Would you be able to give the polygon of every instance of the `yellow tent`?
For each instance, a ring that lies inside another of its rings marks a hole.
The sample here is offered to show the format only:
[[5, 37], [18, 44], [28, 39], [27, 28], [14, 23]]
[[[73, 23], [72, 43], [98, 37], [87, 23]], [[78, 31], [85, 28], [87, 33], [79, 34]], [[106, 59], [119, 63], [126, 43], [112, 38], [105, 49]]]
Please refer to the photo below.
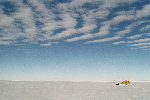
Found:
[[130, 82], [126, 80], [121, 83], [122, 84], [126, 84], [124, 85], [130, 84]]
[[[124, 85], [129, 85], [131, 83], [127, 80], [124, 81], [123, 80], [120, 84]], [[119, 84], [118, 82], [116, 85], [120, 85]]]

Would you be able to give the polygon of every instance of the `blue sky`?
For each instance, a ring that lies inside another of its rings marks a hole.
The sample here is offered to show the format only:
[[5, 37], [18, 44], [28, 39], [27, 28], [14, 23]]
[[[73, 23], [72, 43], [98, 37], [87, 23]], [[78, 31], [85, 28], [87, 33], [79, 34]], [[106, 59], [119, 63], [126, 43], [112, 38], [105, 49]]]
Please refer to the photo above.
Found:
[[59, 81], [104, 81], [119, 80], [122, 78], [130, 80], [150, 80], [150, 32], [150, 0], [78, 0], [4, 0], [0, 0], [0, 80], [32, 80]]

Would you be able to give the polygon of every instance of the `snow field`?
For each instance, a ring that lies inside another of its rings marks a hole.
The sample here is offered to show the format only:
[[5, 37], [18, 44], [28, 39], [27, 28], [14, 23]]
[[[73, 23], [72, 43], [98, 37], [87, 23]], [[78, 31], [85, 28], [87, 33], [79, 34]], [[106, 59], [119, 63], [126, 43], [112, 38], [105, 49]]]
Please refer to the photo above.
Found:
[[32, 82], [24, 81], [25, 82], [19, 81], [0, 81], [0, 96], [1, 100], [149, 100], [150, 96], [150, 83], [148, 82], [133, 82], [131, 85], [127, 86], [117, 86], [115, 82], [49, 82], [44, 82], [36, 81]]

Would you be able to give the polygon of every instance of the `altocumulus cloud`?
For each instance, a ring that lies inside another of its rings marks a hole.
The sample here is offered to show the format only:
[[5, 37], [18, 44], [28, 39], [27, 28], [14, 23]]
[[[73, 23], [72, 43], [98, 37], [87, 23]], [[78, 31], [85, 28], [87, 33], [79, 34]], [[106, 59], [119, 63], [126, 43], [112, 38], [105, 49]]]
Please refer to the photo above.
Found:
[[149, 45], [150, 40], [149, 38], [150, 34], [149, 30], [150, 26], [149, 21], [150, 23], [150, 5], [149, 1], [131, 0], [110, 0], [112, 1], [104, 0], [67, 0], [69, 1], [64, 0], [60, 1], [56, 0], [13, 0], [1, 0], [0, 3], [1, 7], [0, 8], [0, 45], [8, 45], [31, 44], [38, 44], [41, 46], [49, 46], [63, 42], [74, 42], [79, 41], [84, 44], [93, 43], [99, 43], [103, 42], [109, 43], [113, 45], [118, 45], [124, 43], [132, 47], [147, 48], [149, 49]]

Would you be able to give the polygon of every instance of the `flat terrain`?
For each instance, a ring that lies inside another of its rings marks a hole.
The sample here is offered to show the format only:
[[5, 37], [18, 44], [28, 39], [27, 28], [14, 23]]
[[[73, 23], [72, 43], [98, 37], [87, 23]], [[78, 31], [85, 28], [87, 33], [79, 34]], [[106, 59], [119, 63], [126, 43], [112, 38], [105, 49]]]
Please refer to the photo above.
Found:
[[150, 96], [150, 83], [148, 82], [133, 82], [131, 85], [127, 86], [118, 86], [114, 85], [117, 83], [113, 82], [49, 82], [51, 81], [45, 82], [41, 82], [37, 81], [31, 82], [23, 81], [25, 82], [19, 81], [0, 81], [0, 96], [1, 100], [149, 100]]

